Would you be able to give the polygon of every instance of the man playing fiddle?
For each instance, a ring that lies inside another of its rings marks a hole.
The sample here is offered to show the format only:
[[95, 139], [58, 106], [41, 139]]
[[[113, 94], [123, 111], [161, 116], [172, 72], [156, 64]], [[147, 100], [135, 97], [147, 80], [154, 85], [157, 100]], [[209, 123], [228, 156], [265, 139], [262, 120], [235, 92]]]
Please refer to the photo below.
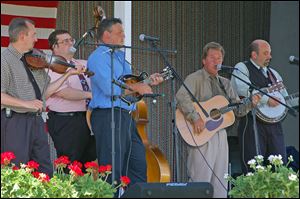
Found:
[[23, 54], [33, 49], [34, 45], [37, 40], [35, 25], [33, 21], [23, 18], [14, 18], [9, 25], [9, 33], [10, 43], [7, 49], [1, 53], [1, 152], [9, 151], [14, 153], [16, 157], [13, 161], [18, 167], [20, 162], [26, 164], [29, 160], [33, 160], [39, 163], [39, 171], [52, 176], [53, 172], [53, 168], [50, 159], [50, 153], [47, 136], [44, 129], [44, 123], [40, 113], [45, 110], [43, 101], [53, 94], [63, 83], [69, 76], [81, 73], [83, 69], [73, 69], [69, 70], [60, 78], [50, 84], [50, 79], [45, 70], [28, 70], [28, 65], [25, 60]]
[[[58, 157], [64, 155], [69, 157], [71, 161], [76, 160], [84, 164], [86, 162], [96, 160], [96, 153], [95, 138], [91, 134], [90, 130], [87, 125], [86, 118], [87, 105], [92, 96], [90, 89], [90, 79], [83, 74], [80, 74], [69, 77], [63, 84], [47, 101], [47, 106], [49, 109], [48, 118], [48, 128], [56, 149]], [[55, 56], [60, 56], [68, 62], [76, 66], [85, 68], [86, 64], [86, 60], [77, 60], [73, 58], [75, 52], [72, 48], [75, 42], [68, 31], [64, 30], [56, 30], [50, 34], [48, 39], [49, 45]], [[63, 76], [50, 70], [49, 74], [52, 82]]]

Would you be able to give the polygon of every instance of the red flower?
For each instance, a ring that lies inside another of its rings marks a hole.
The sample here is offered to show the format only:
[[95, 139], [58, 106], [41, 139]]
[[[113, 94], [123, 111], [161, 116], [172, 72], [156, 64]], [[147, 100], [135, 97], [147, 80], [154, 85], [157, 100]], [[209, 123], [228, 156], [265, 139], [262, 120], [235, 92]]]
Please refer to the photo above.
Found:
[[38, 170], [39, 164], [36, 162], [32, 160], [28, 162], [26, 166], [27, 168], [31, 169], [35, 170], [33, 169]]
[[100, 165], [99, 168], [98, 172], [99, 170], [99, 173], [103, 173], [106, 172], [106, 166]]
[[60, 156], [59, 158], [54, 161], [55, 167], [58, 168], [56, 167], [61, 167], [65, 168], [69, 163], [70, 165], [70, 161], [68, 157], [66, 156]]
[[121, 179], [121, 185], [122, 187], [126, 187], [130, 182], [130, 178], [126, 176], [121, 176], [120, 181]]
[[19, 170], [20, 168], [16, 166], [13, 166], [12, 170]]
[[11, 160], [16, 158], [13, 152], [4, 152], [2, 153], [1, 154], [1, 165], [6, 165], [10, 164], [10, 162]]
[[40, 174], [40, 172], [35, 171], [31, 173], [34, 177], [38, 179]]
[[112, 166], [110, 165], [106, 165], [106, 172], [111, 172], [112, 168]]
[[47, 174], [41, 173], [39, 175], [39, 180], [41, 180], [43, 182], [49, 182], [50, 180], [50, 178]]
[[81, 162], [74, 160], [76, 161], [73, 161], [72, 165], [76, 165], [80, 168], [82, 168], [82, 166], [83, 166]]
[[89, 169], [89, 168], [97, 170], [98, 168], [98, 164], [95, 162], [86, 162], [84, 166], [85, 166], [85, 168]]
[[42, 182], [49, 182], [50, 181], [50, 177], [46, 174], [38, 172], [32, 172], [32, 175], [36, 178], [38, 179]]
[[70, 170], [70, 174], [76, 176], [83, 176], [84, 175], [81, 169], [81, 168], [78, 167], [78, 165], [69, 165], [68, 167]]

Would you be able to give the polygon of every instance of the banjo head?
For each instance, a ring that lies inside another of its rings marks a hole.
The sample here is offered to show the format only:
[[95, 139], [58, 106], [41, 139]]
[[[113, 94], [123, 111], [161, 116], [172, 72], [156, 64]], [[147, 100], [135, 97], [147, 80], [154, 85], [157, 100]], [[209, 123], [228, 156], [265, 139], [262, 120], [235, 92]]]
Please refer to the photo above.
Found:
[[[279, 104], [279, 105], [275, 107], [271, 107], [266, 104], [264, 105], [259, 105], [257, 108], [257, 116], [264, 121], [269, 122], [277, 122], [285, 115], [286, 109], [283, 105]], [[275, 97], [279, 99], [282, 103], [286, 104], [286, 102], [284, 98], [279, 91], [276, 91], [268, 94]]]

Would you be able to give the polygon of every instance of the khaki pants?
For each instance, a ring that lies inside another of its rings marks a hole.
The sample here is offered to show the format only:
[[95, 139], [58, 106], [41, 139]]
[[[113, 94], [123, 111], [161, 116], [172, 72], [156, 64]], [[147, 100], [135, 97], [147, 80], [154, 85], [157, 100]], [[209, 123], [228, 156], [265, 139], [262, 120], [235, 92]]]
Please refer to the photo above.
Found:
[[[227, 196], [228, 182], [224, 178], [224, 174], [228, 174], [228, 150], [227, 135], [225, 130], [221, 130], [215, 134], [208, 142], [203, 145], [199, 147], [188, 147], [187, 171], [189, 177], [189, 181], [194, 182], [207, 182], [211, 183], [214, 189], [213, 198], [226, 198]], [[200, 150], [203, 155], [203, 157], [199, 151]], [[213, 171], [215, 174], [214, 176]]]

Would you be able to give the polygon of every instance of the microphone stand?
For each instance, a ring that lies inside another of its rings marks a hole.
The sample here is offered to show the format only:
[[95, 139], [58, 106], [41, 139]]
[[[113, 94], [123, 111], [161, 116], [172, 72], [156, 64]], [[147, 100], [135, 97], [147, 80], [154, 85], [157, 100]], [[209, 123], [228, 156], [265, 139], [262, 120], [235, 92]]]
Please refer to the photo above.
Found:
[[[179, 158], [178, 139], [178, 131], [176, 125], [176, 105], [175, 88], [175, 84], [173, 80], [172, 81], [172, 99], [171, 106], [173, 114], [172, 115], [173, 128], [174, 142], [176, 162], [175, 167], [176, 173], [176, 177], [175, 181], [179, 182], [179, 178], [181, 180], [179, 164]], [[165, 51], [159, 50], [157, 50], [159, 54], [162, 58], [166, 66], [172, 71], [172, 75], [182, 84], [187, 91], [193, 100], [199, 107], [203, 113], [206, 117], [209, 117], [209, 115], [206, 110], [202, 107], [196, 98], [189, 89], [186, 85], [183, 80], [176, 71], [174, 67], [169, 63], [167, 58], [165, 54], [162, 52], [166, 52]], [[158, 49], [157, 44], [155, 41], [152, 41], [151, 44], [154, 49]]]
[[[252, 98], [253, 96], [252, 91], [255, 90], [256, 90], [265, 95], [271, 98], [276, 101], [290, 110], [290, 114], [291, 114], [294, 116], [296, 116], [296, 110], [283, 103], [277, 99], [267, 93], [256, 86], [244, 80], [236, 75], [232, 73], [231, 74], [231, 75], [238, 79], [249, 86], [250, 96], [250, 100], [252, 103]], [[260, 155], [261, 153], [261, 151], [258, 143], [259, 143], [257, 127], [256, 122], [256, 108], [252, 108], [252, 110], [253, 126], [255, 140], [256, 150], [257, 155]], [[245, 75], [243, 72], [238, 69], [236, 70], [240, 71], [240, 72]]]
[[[252, 108], [251, 112], [252, 116], [253, 124], [254, 137], [255, 141], [256, 155], [261, 155], [261, 151], [259, 143], [258, 133], [256, 121], [256, 108]], [[253, 96], [252, 91], [253, 91], [253, 87], [250, 87], [249, 92], [250, 90], [250, 102], [252, 103]]]
[[86, 41], [85, 44], [88, 45], [105, 46], [109, 47], [110, 48], [128, 48], [137, 50], [150, 51], [157, 52], [174, 53], [176, 54], [177, 52], [177, 50], [170, 50], [155, 48], [149, 48], [137, 47], [122, 45], [105, 44], [99, 43], [90, 42]]
[[111, 96], [111, 118], [112, 142], [112, 177], [112, 183], [114, 183], [115, 175], [115, 126], [114, 109], [114, 99], [115, 101], [114, 94], [114, 63], [113, 59], [114, 59], [113, 55], [115, 51], [116, 48], [110, 46], [109, 48], [111, 49], [110, 53], [111, 61]]

